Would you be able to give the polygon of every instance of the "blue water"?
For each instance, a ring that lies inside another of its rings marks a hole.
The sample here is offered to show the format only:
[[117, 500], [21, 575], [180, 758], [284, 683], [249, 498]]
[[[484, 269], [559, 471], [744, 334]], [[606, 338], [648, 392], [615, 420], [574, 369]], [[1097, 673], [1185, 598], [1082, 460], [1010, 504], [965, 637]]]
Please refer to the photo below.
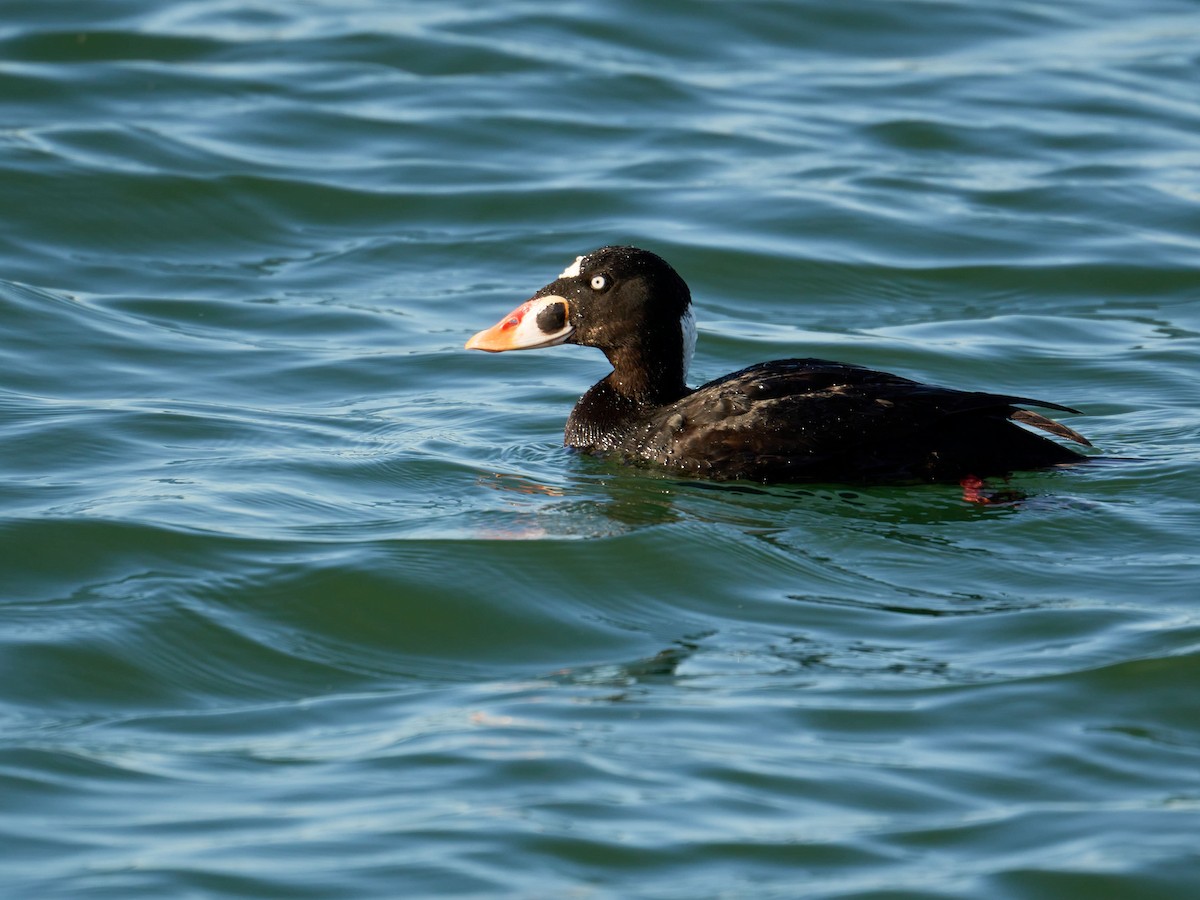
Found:
[[[781, 2], [432, 3], [5, 0], [0, 34], [0, 895], [16, 897], [801, 897], [1172, 898], [1200, 891], [1200, 426], [1195, 379], [1200, 363], [1200, 4], [1189, 2]], [[523, 301], [579, 254], [610, 242], [640, 244], [668, 258], [692, 286], [700, 329], [694, 384], [762, 359], [812, 355], [865, 364], [948, 385], [1039, 397], [1081, 409], [1069, 422], [1097, 445], [1090, 465], [1014, 477], [1024, 501], [968, 505], [955, 487], [711, 486], [569, 454], [559, 444], [570, 405], [607, 370], [599, 353], [574, 346], [498, 357], [462, 351], [463, 340]]]

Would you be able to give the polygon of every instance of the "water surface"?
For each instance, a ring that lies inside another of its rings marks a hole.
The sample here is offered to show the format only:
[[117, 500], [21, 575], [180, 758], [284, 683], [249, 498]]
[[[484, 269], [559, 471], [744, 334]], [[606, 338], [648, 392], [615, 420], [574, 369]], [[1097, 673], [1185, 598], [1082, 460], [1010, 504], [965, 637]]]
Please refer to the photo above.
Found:
[[[0, 530], [0, 883], [11, 896], [402, 896], [1179, 898], [1200, 885], [1200, 740], [1194, 686], [1200, 671], [1200, 428], [1195, 387], [1200, 358], [1200, 10], [1195, 3], [741, 2], [437, 3], [9, 0], [0, 24]], [[947, 487], [711, 486], [570, 455], [559, 446], [570, 405], [606, 369], [599, 353], [571, 347], [498, 357], [462, 352], [462, 341], [529, 296], [578, 254], [610, 241], [641, 244], [669, 258], [693, 287], [700, 327], [695, 382], [774, 356], [823, 355], [964, 388], [997, 390], [1069, 404], [1104, 463], [1015, 477], [1024, 502], [980, 508]]]

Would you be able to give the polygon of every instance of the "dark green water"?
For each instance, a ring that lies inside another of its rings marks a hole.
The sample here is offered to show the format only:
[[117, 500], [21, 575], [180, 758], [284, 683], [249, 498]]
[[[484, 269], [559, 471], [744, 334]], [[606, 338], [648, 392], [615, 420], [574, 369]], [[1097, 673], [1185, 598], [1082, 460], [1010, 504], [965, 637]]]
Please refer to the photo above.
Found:
[[[1195, 2], [713, 2], [465, 3], [4, 0], [0, 31], [0, 895], [16, 897], [815, 897], [1172, 898], [1200, 891], [1200, 413], [1200, 6]], [[715, 487], [630, 471], [563, 452], [560, 429], [575, 398], [606, 371], [600, 354], [572, 347], [492, 358], [460, 347], [589, 248], [636, 242], [668, 257], [692, 285], [701, 329], [694, 380], [778, 356], [828, 356], [956, 386], [1043, 397], [1082, 409], [1070, 422], [1118, 462], [1017, 477], [1027, 501], [997, 508], [966, 505], [955, 488]]]

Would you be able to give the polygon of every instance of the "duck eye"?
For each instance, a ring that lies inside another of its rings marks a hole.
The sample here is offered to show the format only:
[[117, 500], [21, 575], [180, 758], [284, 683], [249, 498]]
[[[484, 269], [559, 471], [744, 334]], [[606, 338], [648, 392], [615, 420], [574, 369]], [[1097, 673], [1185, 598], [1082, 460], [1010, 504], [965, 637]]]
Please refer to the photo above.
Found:
[[602, 275], [595, 275], [590, 282], [592, 289], [598, 291], [604, 290], [608, 285], [608, 280], [606, 276]]

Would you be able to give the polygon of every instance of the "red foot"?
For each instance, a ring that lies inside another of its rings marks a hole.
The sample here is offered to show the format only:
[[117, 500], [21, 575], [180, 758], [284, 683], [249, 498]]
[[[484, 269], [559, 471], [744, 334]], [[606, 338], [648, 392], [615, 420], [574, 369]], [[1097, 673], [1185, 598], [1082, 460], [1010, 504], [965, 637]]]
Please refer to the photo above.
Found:
[[963, 502], [984, 505], [1015, 502], [1025, 499], [1026, 495], [1016, 490], [1003, 490], [997, 491], [989, 490], [984, 480], [975, 476], [968, 476], [959, 481], [963, 491]]

